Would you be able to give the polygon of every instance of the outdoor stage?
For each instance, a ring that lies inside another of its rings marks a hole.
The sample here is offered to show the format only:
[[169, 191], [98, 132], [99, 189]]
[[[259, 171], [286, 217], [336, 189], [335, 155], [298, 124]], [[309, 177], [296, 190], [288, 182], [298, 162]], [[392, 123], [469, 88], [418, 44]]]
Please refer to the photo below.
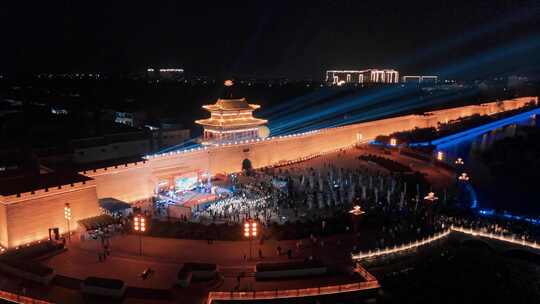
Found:
[[210, 193], [202, 193], [194, 191], [187, 191], [183, 194], [185, 199], [181, 204], [184, 206], [192, 208], [195, 208], [200, 205], [214, 200], [218, 197], [214, 194]]

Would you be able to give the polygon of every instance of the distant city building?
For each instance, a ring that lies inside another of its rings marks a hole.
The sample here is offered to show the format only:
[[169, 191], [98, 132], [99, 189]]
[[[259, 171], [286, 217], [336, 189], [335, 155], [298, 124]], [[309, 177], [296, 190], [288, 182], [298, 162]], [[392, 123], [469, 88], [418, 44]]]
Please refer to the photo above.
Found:
[[403, 76], [402, 78], [402, 82], [408, 84], [434, 84], [438, 82], [438, 76], [431, 76], [417, 75], [411, 76], [413, 75], [409, 75], [407, 76]]
[[52, 114], [61, 115], [66, 115], [70, 112], [65, 108], [60, 106], [52, 106], [51, 108], [51, 112]]
[[152, 133], [152, 147], [153, 151], [157, 151], [161, 149], [177, 145], [186, 141], [190, 139], [191, 131], [180, 126], [176, 126], [170, 127], [165, 124], [161, 124], [161, 126], [150, 125], [148, 124], [144, 126]]
[[157, 69], [153, 68], [148, 68], [146, 72], [147, 72], [147, 74], [148, 78], [152, 79], [165, 80], [180, 80], [184, 79], [184, 70], [180, 68], [161, 68]]
[[177, 129], [161, 129], [153, 134], [157, 134], [157, 145], [158, 149], [160, 149], [173, 146], [178, 144], [184, 142], [190, 138], [191, 133], [189, 129], [179, 128]]
[[103, 78], [101, 74], [99, 73], [41, 73], [39, 74], [33, 75], [39, 79], [72, 79], [85, 80], [89, 80], [93, 79], [94, 80], [101, 79]]
[[124, 106], [119, 106], [115, 109], [104, 109], [102, 119], [137, 128], [143, 127], [145, 122], [147, 118], [147, 113], [136, 106], [126, 105]]
[[507, 87], [511, 89], [520, 87], [524, 85], [524, 84], [528, 82], [528, 77], [515, 75], [512, 75], [507, 78]]
[[136, 116], [132, 113], [126, 112], [122, 112], [116, 111], [118, 112], [114, 112], [115, 117], [114, 121], [117, 123], [123, 124], [126, 125], [133, 127], [134, 125], [134, 116]]
[[219, 99], [215, 104], [202, 106], [211, 113], [210, 119], [197, 120], [196, 123], [204, 127], [203, 140], [203, 144], [218, 144], [224, 142], [232, 142], [246, 140], [256, 139], [260, 138], [259, 128], [266, 125], [266, 120], [253, 117], [252, 112], [261, 106], [253, 104], [248, 104], [245, 98], [235, 99], [230, 98], [228, 99]]
[[150, 136], [141, 131], [128, 131], [123, 133], [109, 134], [102, 136], [75, 139], [70, 143], [73, 147], [73, 161], [76, 163], [85, 163], [96, 162], [135, 157], [148, 154], [152, 151]]
[[395, 70], [391, 69], [369, 69], [365, 70], [330, 70], [326, 71], [326, 82], [333, 85], [337, 85], [352, 84], [357, 83], [361, 84], [376, 83], [383, 83], [390, 84], [399, 82], [399, 72]]

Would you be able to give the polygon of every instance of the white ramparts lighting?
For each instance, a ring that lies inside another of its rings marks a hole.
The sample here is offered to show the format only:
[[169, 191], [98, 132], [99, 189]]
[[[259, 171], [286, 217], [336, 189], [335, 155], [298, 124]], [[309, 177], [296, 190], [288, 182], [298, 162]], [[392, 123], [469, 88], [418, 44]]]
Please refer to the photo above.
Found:
[[530, 248], [535, 249], [540, 249], [540, 245], [534, 242], [527, 241], [521, 238], [516, 239], [515, 237], [507, 237], [500, 234], [488, 233], [477, 230], [460, 227], [452, 226], [450, 230], [468, 234], [474, 236], [478, 236], [491, 239], [509, 243]]
[[426, 239], [419, 240], [398, 246], [391, 247], [387, 247], [384, 249], [378, 249], [374, 251], [362, 252], [355, 254], [351, 254], [352, 260], [359, 260], [403, 252], [409, 250], [417, 248], [421, 246], [427, 245], [447, 236], [454, 231], [474, 236], [478, 236], [494, 240], [505, 242], [524, 247], [540, 250], [540, 246], [539, 243], [527, 241], [521, 238], [509, 237], [504, 236], [501, 234], [488, 233], [477, 230], [455, 226], [451, 226], [449, 229]]
[[378, 249], [375, 251], [361, 252], [357, 254], [352, 254], [352, 260], [358, 260], [370, 258], [377, 257], [385, 255], [397, 253], [409, 250], [432, 243], [447, 236], [451, 233], [451, 228], [445, 231], [435, 235], [426, 239], [419, 240], [398, 246], [391, 247], [387, 247], [384, 249]]
[[162, 68], [158, 70], [161, 72], [184, 72], [184, 70], [179, 68]]

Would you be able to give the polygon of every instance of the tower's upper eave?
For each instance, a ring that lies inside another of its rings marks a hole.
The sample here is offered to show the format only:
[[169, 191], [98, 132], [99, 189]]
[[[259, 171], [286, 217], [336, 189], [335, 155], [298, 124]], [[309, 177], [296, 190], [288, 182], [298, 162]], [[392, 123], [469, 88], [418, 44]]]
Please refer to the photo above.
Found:
[[202, 107], [210, 111], [239, 111], [248, 110], [252, 111], [259, 108], [259, 105], [252, 104], [248, 104], [246, 98], [242, 98], [238, 99], [218, 99], [216, 103], [212, 105], [205, 105]]

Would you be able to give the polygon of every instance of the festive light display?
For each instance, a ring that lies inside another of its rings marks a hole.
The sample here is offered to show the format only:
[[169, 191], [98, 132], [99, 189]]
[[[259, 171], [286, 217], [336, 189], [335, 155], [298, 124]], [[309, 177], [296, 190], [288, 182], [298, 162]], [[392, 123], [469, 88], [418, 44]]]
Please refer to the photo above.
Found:
[[398, 253], [409, 250], [418, 248], [418, 247], [426, 245], [434, 242], [447, 236], [451, 233], [450, 229], [445, 231], [428, 238], [426, 238], [398, 246], [391, 247], [387, 247], [383, 249], [378, 249], [374, 251], [369, 250], [368, 252], [361, 252], [357, 254], [352, 254], [352, 260], [358, 260], [377, 257], [390, 254]]
[[501, 234], [489, 233], [478, 230], [460, 227], [452, 225], [450, 228], [440, 233], [433, 235], [432, 237], [426, 238], [398, 246], [391, 247], [387, 247], [383, 249], [378, 249], [374, 251], [362, 252], [355, 254], [351, 254], [352, 260], [359, 260], [378, 257], [386, 255], [400, 253], [423, 246], [430, 244], [447, 236], [454, 231], [463, 233], [477, 237], [477, 236], [521, 246], [532, 249], [540, 249], [540, 245], [535, 241], [534, 242], [528, 241], [521, 237], [516, 238], [516, 236], [508, 237]]

